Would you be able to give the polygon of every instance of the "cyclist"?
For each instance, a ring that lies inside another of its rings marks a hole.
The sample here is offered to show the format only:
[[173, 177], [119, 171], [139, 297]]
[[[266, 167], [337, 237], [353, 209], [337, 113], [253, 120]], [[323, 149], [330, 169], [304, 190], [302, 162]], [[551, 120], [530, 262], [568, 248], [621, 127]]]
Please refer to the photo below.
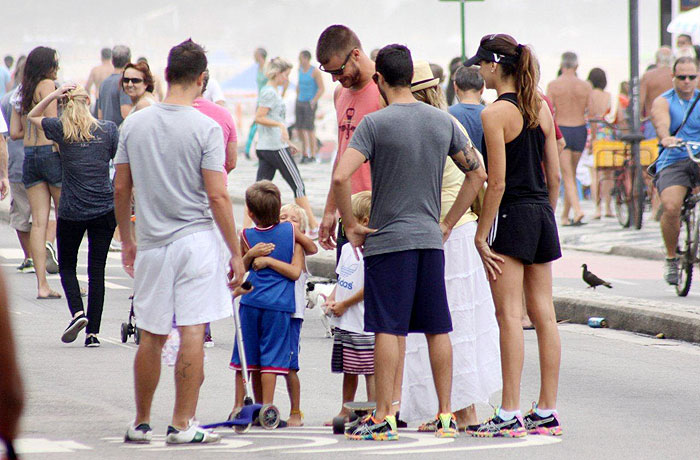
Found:
[[664, 274], [664, 279], [671, 285], [678, 284], [678, 259], [676, 250], [680, 228], [680, 216], [682, 204], [688, 191], [700, 184], [700, 169], [697, 164], [690, 160], [685, 149], [669, 147], [680, 140], [693, 141], [700, 141], [700, 107], [695, 107], [695, 103], [700, 94], [697, 85], [698, 68], [695, 58], [681, 57], [673, 64], [673, 88], [663, 93], [653, 101], [651, 113], [652, 122], [663, 147], [656, 163], [656, 173], [654, 181], [660, 196], [663, 209], [661, 220], [661, 228], [666, 250], [666, 260]]

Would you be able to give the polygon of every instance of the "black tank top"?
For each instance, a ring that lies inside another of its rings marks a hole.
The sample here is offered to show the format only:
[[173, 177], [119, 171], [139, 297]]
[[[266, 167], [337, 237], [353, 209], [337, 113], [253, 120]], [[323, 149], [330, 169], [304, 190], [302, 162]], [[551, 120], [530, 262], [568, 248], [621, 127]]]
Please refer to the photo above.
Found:
[[[542, 163], [545, 143], [545, 135], [540, 126], [528, 129], [523, 119], [523, 128], [519, 135], [510, 142], [505, 144], [506, 161], [505, 182], [505, 189], [500, 206], [515, 204], [536, 203], [549, 204], [548, 190], [546, 185]], [[519, 108], [516, 93], [505, 93], [496, 99], [509, 101]], [[482, 138], [483, 155], [488, 173], [488, 157], [486, 141]]]

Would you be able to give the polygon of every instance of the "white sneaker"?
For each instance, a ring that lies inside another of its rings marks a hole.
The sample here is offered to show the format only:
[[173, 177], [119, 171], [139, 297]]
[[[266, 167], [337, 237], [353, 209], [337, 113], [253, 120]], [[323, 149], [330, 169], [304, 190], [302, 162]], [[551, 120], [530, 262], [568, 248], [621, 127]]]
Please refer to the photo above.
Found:
[[121, 252], [122, 248], [121, 242], [114, 239], [112, 239], [111, 243], [110, 241], [109, 252]]
[[129, 426], [125, 435], [124, 440], [125, 443], [135, 443], [146, 444], [151, 442], [152, 436], [152, 430], [149, 424], [143, 423], [135, 427], [133, 421]]
[[215, 433], [210, 430], [199, 427], [196, 421], [194, 419], [189, 421], [189, 427], [185, 430], [178, 430], [172, 426], [168, 427], [166, 438], [166, 444], [172, 444], [205, 443], [216, 443], [221, 440], [221, 436]]

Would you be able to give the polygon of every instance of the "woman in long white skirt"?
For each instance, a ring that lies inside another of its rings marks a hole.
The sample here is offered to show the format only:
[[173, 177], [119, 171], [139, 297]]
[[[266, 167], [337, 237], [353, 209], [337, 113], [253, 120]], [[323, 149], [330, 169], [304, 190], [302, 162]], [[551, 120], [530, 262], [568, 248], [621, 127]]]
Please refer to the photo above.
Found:
[[[477, 215], [469, 210], [458, 222], [444, 246], [445, 262], [445, 283], [453, 327], [450, 337], [453, 349], [453, 376], [451, 402], [460, 429], [478, 423], [474, 403], [487, 403], [491, 395], [502, 388], [500, 361], [499, 331], [490, 289], [480, 257], [474, 245]], [[412, 334], [407, 337], [401, 401], [401, 418], [407, 421], [417, 421], [434, 420], [438, 409], [438, 402], [433, 380], [426, 339], [422, 334]], [[437, 79], [431, 80], [421, 75], [431, 71], [421, 62], [415, 62], [414, 67], [414, 96], [419, 100], [441, 109], [446, 107]], [[444, 170], [442, 192], [442, 221], [453, 204], [464, 179], [464, 174], [448, 159]], [[433, 421], [422, 424], [419, 430], [434, 431], [435, 427]], [[456, 125], [467, 135], [461, 124], [455, 120]]]

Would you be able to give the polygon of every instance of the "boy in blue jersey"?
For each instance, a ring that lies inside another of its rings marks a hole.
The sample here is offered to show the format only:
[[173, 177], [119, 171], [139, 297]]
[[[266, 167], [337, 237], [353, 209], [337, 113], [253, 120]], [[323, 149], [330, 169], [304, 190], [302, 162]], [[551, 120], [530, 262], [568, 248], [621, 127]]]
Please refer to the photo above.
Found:
[[[277, 374], [286, 375], [289, 371], [290, 359], [289, 332], [291, 317], [295, 310], [295, 282], [301, 275], [303, 268], [303, 249], [295, 240], [294, 226], [289, 222], [280, 222], [281, 199], [279, 190], [271, 181], [259, 181], [247, 189], [245, 198], [249, 216], [255, 224], [254, 228], [244, 229], [241, 235], [241, 246], [245, 268], [249, 270], [248, 280], [255, 287], [251, 292], [242, 296], [240, 303], [240, 317], [248, 368], [252, 373], [253, 388], [256, 401], [265, 404], [272, 404]], [[236, 398], [234, 410], [243, 406], [243, 382], [237, 346], [235, 346], [230, 366], [238, 371], [236, 377]]]

